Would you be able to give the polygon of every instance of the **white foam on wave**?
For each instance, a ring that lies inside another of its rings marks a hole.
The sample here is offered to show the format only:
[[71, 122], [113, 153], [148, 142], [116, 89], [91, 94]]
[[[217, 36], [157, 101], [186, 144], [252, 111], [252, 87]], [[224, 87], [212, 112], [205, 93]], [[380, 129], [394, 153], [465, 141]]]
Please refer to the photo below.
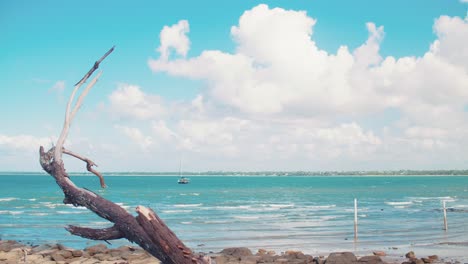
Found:
[[59, 206], [64, 206], [64, 204], [60, 204], [49, 202], [40, 202], [40, 204], [46, 207], [53, 209]]
[[4, 198], [0, 198], [0, 202], [7, 202], [17, 200], [20, 198], [12, 197], [6, 197]]
[[293, 203], [289, 203], [291, 204], [269, 204], [268, 206], [275, 208], [290, 208], [295, 206], [295, 204]]
[[236, 210], [240, 209], [244, 210], [248, 210], [252, 207], [251, 206], [245, 205], [241, 205], [237, 206], [218, 206], [214, 207], [217, 209], [226, 210]]
[[259, 219], [259, 216], [234, 216], [235, 219], [244, 220], [252, 220]]
[[393, 206], [402, 206], [414, 204], [413, 203], [412, 201], [408, 201], [406, 202], [384, 202], [387, 204]]
[[56, 211], [57, 214], [80, 214], [84, 213], [84, 211]]
[[202, 203], [197, 203], [199, 204], [175, 204], [174, 207], [199, 207], [203, 205]]
[[46, 216], [50, 214], [46, 213], [30, 213], [30, 215], [35, 216]]
[[186, 195], [193, 196], [198, 196], [201, 194], [199, 193], [181, 193], [178, 195], [184, 196], [188, 196]]
[[22, 214], [25, 212], [23, 211], [16, 211], [2, 210], [1, 212], [0, 210], [0, 214], [4, 214], [15, 215]]
[[82, 210], [88, 210], [86, 207], [80, 206], [75, 207], [74, 205], [70, 204], [66, 204], [66, 206], [72, 208]]
[[331, 209], [336, 207], [336, 205], [334, 204], [330, 205], [317, 205], [305, 206], [304, 208], [308, 209], [309, 210], [318, 210]]
[[193, 223], [189, 221], [184, 221], [180, 223], [182, 224], [189, 225]]
[[162, 210], [163, 213], [170, 214], [185, 213], [189, 213], [193, 211], [194, 210]]
[[209, 220], [207, 221], [202, 222], [205, 224], [221, 224], [232, 223], [232, 221], [222, 220]]
[[28, 201], [36, 201], [38, 199], [34, 198], [30, 198], [32, 199], [28, 199]]

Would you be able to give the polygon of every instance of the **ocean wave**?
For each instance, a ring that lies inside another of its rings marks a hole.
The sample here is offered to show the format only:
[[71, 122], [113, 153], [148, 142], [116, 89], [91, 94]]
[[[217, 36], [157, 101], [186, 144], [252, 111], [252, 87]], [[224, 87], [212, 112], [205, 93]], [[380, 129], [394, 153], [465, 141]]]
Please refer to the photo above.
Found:
[[86, 213], [85, 211], [56, 211], [57, 214], [81, 214]]
[[199, 204], [175, 204], [174, 207], [199, 207], [203, 205], [202, 203], [197, 203]]
[[258, 219], [261, 217], [259, 216], [234, 216], [235, 219], [244, 220], [253, 220]]
[[334, 204], [330, 205], [318, 205], [308, 206], [304, 206], [304, 208], [307, 208], [309, 210], [316, 210], [331, 209], [336, 207], [336, 205]]
[[22, 214], [25, 212], [23, 211], [15, 211], [5, 210], [1, 210], [0, 213], [1, 214], [15, 215]]
[[241, 205], [237, 206], [215, 206], [216, 209], [227, 210], [235, 210], [242, 209], [247, 210], [251, 208], [251, 206], [245, 205]]
[[17, 200], [20, 198], [12, 197], [6, 197], [4, 198], [0, 198], [0, 202], [7, 202]]
[[294, 203], [290, 203], [288, 204], [271, 204], [267, 205], [270, 207], [277, 208], [287, 208], [294, 207], [295, 205]]
[[184, 196], [188, 196], [186, 195], [191, 196], [198, 196], [201, 194], [199, 193], [181, 193], [178, 195]]
[[31, 213], [28, 215], [37, 216], [46, 216], [50, 214], [46, 213], [41, 213], [37, 212], [39, 213]]
[[185, 213], [189, 213], [193, 211], [194, 210], [162, 210], [162, 213], [171, 214]]
[[409, 202], [386, 202], [384, 203], [392, 206], [401, 206], [410, 205], [414, 203], [411, 201], [407, 201]]
[[207, 221], [202, 222], [205, 224], [221, 224], [232, 223], [232, 221], [222, 220], [209, 220]]
[[189, 221], [184, 221], [180, 223], [182, 224], [189, 225], [193, 223]]

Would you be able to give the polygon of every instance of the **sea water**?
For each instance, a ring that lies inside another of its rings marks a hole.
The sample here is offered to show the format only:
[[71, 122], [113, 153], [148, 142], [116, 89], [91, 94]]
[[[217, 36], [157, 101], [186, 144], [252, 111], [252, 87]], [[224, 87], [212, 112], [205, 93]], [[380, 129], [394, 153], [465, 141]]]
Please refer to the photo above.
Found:
[[[187, 245], [197, 251], [216, 252], [224, 248], [244, 246], [254, 250], [262, 248], [280, 252], [286, 250], [299, 250], [312, 255], [334, 251], [368, 252], [374, 250], [384, 250], [389, 254], [400, 255], [412, 249], [419, 255], [432, 254], [468, 259], [468, 176], [224, 176], [193, 176], [189, 185], [177, 184], [177, 176], [119, 176], [105, 175], [108, 189], [100, 189], [98, 179], [90, 175], [71, 177], [78, 186], [87, 188], [120, 205], [135, 216], [135, 206], [142, 205], [152, 208]], [[63, 204], [63, 194], [51, 176], [39, 174], [3, 173], [0, 177], [0, 239], [10, 239], [34, 244], [51, 243], [60, 243], [70, 247], [83, 248], [100, 242], [92, 241], [68, 234], [64, 227], [69, 224], [95, 228], [110, 227], [111, 223], [95, 215], [86, 209]], [[354, 240], [354, 198], [358, 203], [358, 238]], [[448, 230], [444, 230], [442, 205], [445, 200], [447, 207]], [[115, 246], [131, 244], [124, 239], [109, 241]]]

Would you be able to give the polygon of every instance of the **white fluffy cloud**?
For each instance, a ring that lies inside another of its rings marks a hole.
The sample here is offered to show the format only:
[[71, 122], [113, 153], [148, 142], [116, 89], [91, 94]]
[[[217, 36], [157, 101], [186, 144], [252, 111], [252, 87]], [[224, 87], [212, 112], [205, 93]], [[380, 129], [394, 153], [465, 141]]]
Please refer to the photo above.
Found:
[[185, 57], [189, 49], [190, 43], [189, 39], [186, 35], [189, 31], [189, 23], [185, 20], [181, 20], [176, 24], [172, 26], [165, 26], [162, 30], [160, 34], [160, 40], [161, 44], [159, 48], [156, 50], [160, 52], [162, 58], [166, 60], [168, 59], [170, 55], [171, 49], [174, 49], [177, 54]]
[[140, 129], [133, 127], [129, 127], [117, 125], [116, 124], [115, 128], [120, 131], [126, 136], [135, 144], [140, 147], [142, 148], [140, 149], [147, 150], [153, 143], [153, 138], [149, 136], [145, 136], [140, 130]]
[[[273, 8], [261, 4], [245, 12], [230, 30], [236, 45], [235, 53], [229, 53], [218, 50], [205, 50], [198, 56], [186, 58], [190, 44], [187, 35], [189, 26], [187, 21], [164, 27], [160, 35], [159, 58], [148, 60], [149, 67], [156, 72], [163, 72], [183, 78], [199, 79], [206, 82], [207, 89], [190, 102], [183, 103], [177, 108], [171, 108], [171, 117], [153, 113], [165, 113], [161, 99], [149, 94], [143, 94], [139, 88], [120, 88], [110, 97], [112, 105], [122, 114], [139, 119], [152, 120], [148, 127], [152, 133], [151, 140], [134, 132], [138, 142], [158, 142], [160, 147], [184, 149], [206, 158], [207, 169], [214, 165], [208, 161], [209, 157], [226, 156], [244, 169], [278, 169], [285, 168], [332, 169], [337, 168], [350, 169], [371, 168], [394, 168], [398, 166], [422, 166], [436, 160], [439, 165], [458, 166], [450, 160], [468, 161], [468, 156], [463, 151], [468, 145], [463, 136], [468, 132], [468, 116], [466, 110], [468, 99], [468, 19], [442, 16], [435, 20], [434, 31], [437, 38], [422, 57], [382, 57], [379, 51], [385, 35], [384, 26], [370, 22], [366, 24], [369, 35], [362, 45], [353, 50], [343, 45], [334, 54], [318, 48], [313, 37], [316, 20], [302, 11]], [[388, 109], [398, 109], [398, 120], [383, 120], [384, 125], [364, 123], [370, 114], [385, 119], [384, 112]], [[255, 166], [266, 160], [272, 168]], [[171, 48], [182, 58], [170, 58]]]
[[144, 120], [165, 115], [165, 109], [161, 97], [154, 95], [147, 95], [141, 90], [139, 86], [126, 84], [120, 84], [119, 86], [109, 97], [112, 112], [120, 116]]
[[52, 138], [42, 137], [37, 137], [29, 135], [19, 135], [15, 136], [1, 135], [0, 133], [0, 147], [8, 151], [23, 151], [32, 152], [36, 153], [39, 149], [40, 146], [48, 147], [53, 143]]
[[351, 53], [346, 46], [340, 47], [336, 54], [330, 54], [318, 48], [312, 38], [313, 28], [316, 21], [301, 11], [286, 10], [279, 8], [270, 9], [267, 5], [259, 5], [241, 16], [238, 26], [232, 26], [231, 33], [237, 44], [237, 53], [231, 54], [214, 50], [202, 52], [198, 57], [168, 61], [163, 56], [159, 59], [149, 61], [149, 65], [153, 71], [160, 71], [179, 76], [206, 80], [209, 86], [209, 95], [212, 99], [246, 113], [300, 113], [310, 115], [345, 113], [364, 113], [372, 111], [379, 111], [387, 107], [400, 107], [413, 101], [421, 101], [417, 97], [422, 96], [423, 101], [437, 105], [456, 97], [461, 104], [467, 101], [467, 73], [468, 49], [465, 44], [468, 37], [468, 25], [467, 20], [442, 16], [435, 21], [434, 29], [438, 37], [424, 57], [382, 58], [379, 53], [380, 44], [384, 35], [384, 28], [367, 22], [369, 37], [365, 43]]

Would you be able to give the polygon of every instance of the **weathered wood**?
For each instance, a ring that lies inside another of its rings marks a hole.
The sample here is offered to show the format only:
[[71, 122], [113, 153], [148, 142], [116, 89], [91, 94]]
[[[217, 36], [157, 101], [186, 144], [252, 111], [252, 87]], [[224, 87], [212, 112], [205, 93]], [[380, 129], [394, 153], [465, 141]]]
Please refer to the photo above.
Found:
[[80, 86], [85, 83], [98, 67], [101, 62], [114, 50], [113, 46], [102, 58], [95, 63], [91, 69], [75, 86], [66, 109], [64, 125], [56, 146], [45, 152], [43, 146], [39, 150], [41, 167], [54, 178], [57, 184], [62, 190], [65, 196], [63, 202], [77, 206], [85, 207], [99, 216], [113, 223], [112, 227], [100, 229], [95, 229], [70, 225], [65, 228], [72, 234], [95, 240], [108, 240], [124, 238], [139, 245], [145, 250], [165, 264], [209, 264], [211, 259], [193, 253], [152, 210], [140, 206], [136, 209], [138, 216], [134, 217], [122, 207], [108, 200], [89, 190], [78, 187], [72, 182], [64, 167], [62, 155], [66, 154], [86, 162], [87, 170], [98, 176], [102, 187], [106, 187], [102, 174], [92, 167], [97, 165], [91, 160], [73, 152], [63, 147], [72, 121], [88, 92], [97, 81], [100, 74], [91, 81], [79, 97], [72, 110], [73, 99]]

